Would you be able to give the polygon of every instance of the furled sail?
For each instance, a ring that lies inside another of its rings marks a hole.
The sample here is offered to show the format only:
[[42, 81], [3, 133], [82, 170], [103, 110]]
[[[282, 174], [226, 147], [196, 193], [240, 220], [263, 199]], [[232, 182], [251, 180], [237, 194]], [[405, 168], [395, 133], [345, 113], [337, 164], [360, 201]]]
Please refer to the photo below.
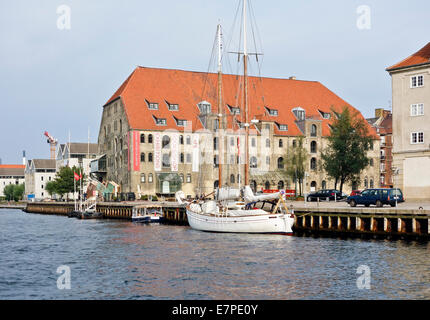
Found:
[[246, 203], [249, 203], [261, 201], [267, 201], [277, 199], [279, 199], [280, 195], [279, 191], [278, 193], [259, 195], [255, 195], [250, 187], [251, 186], [245, 186], [244, 189], [244, 199]]

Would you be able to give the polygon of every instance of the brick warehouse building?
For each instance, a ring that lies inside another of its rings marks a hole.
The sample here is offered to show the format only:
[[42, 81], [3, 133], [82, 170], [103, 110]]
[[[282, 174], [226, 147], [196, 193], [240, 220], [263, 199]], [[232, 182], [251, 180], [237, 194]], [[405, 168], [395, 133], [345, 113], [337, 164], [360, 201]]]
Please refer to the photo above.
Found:
[[[234, 75], [223, 75], [223, 127], [228, 131], [220, 133], [217, 108], [217, 74], [155, 68], [137, 67], [103, 107], [103, 111], [98, 140], [99, 156], [93, 170], [102, 180], [117, 182], [122, 192], [134, 192], [139, 195], [160, 194], [171, 194], [180, 188], [188, 195], [212, 192], [214, 187], [218, 185], [218, 162], [223, 164], [222, 184], [237, 187], [242, 183], [244, 152], [244, 135], [240, 135], [244, 121], [240, 89], [241, 77]], [[255, 190], [289, 188], [294, 189], [294, 182], [280, 173], [279, 169], [284, 167], [283, 162], [287, 149], [296, 145], [299, 136], [305, 136], [304, 143], [309, 155], [304, 192], [325, 188], [333, 188], [334, 184], [321, 169], [321, 151], [326, 146], [332, 120], [332, 109], [339, 113], [345, 105], [364, 119], [356, 109], [318, 82], [287, 79], [249, 77], [250, 133], [249, 143], [250, 155], [250, 184]], [[369, 124], [369, 132], [375, 136], [374, 146], [368, 155], [375, 160], [362, 174], [361, 185], [345, 186], [345, 191], [364, 187], [364, 177], [368, 177], [371, 186], [377, 187], [379, 183], [379, 164], [380, 144], [374, 129]], [[224, 137], [224, 144], [219, 143], [220, 134]]]

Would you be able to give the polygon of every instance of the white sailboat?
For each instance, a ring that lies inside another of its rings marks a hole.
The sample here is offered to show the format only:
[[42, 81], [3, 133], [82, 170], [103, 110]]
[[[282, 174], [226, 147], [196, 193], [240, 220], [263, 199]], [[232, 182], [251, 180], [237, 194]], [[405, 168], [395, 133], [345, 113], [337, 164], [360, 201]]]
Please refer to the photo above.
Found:
[[[219, 187], [215, 192], [215, 200], [199, 199], [189, 202], [185, 202], [185, 194], [181, 191], [177, 192], [176, 198], [179, 203], [186, 203], [186, 212], [189, 224], [193, 229], [210, 232], [239, 233], [261, 233], [284, 234], [291, 235], [293, 232], [292, 228], [295, 220], [293, 212], [289, 212], [285, 201], [283, 192], [265, 195], [255, 195], [249, 185], [249, 129], [250, 125], [249, 120], [248, 100], [247, 61], [248, 57], [246, 33], [246, 6], [247, 0], [243, 0], [243, 41], [244, 47], [243, 51], [244, 75], [245, 132], [245, 185], [242, 190], [226, 188], [222, 188], [222, 163], [219, 164]], [[218, 114], [220, 126], [222, 122], [222, 102], [221, 83], [222, 79], [221, 56], [221, 29], [218, 25], [218, 46], [219, 50], [218, 67]], [[268, 203], [271, 207], [269, 211], [265, 209]]]

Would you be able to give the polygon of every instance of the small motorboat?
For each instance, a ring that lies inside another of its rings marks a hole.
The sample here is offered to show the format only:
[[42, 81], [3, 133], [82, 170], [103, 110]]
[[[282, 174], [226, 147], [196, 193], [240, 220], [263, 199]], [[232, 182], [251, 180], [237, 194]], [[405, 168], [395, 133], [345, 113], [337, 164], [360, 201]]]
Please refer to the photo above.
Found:
[[162, 222], [163, 218], [163, 212], [162, 207], [158, 205], [154, 205], [150, 204], [151, 205], [143, 205], [137, 206], [133, 208], [132, 216], [132, 220], [133, 222], [142, 223], [157, 223]]

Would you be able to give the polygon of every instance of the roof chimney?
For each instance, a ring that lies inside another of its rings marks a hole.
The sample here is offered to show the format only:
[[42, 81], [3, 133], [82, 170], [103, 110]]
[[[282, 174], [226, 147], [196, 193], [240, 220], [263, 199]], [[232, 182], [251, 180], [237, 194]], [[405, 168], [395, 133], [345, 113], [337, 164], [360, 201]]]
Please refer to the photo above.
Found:
[[382, 108], [378, 108], [376, 109], [375, 110], [375, 117], [379, 118], [384, 116], [384, 109]]

